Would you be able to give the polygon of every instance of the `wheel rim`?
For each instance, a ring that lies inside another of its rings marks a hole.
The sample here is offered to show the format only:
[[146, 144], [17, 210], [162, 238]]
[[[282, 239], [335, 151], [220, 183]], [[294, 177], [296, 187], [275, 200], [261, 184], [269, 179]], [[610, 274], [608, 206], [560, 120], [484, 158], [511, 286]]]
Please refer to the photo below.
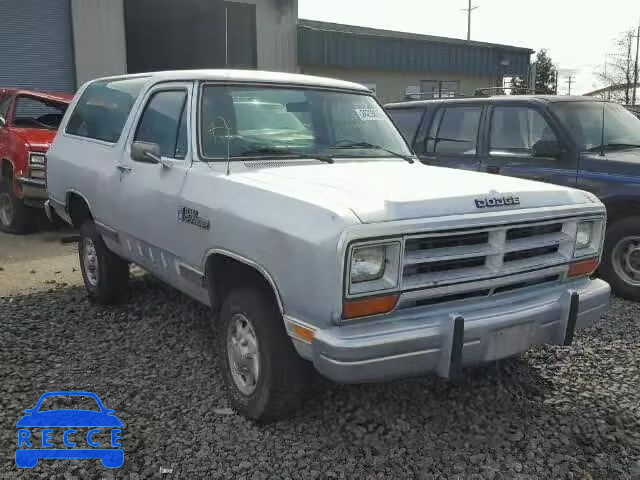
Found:
[[614, 248], [612, 255], [612, 264], [617, 275], [626, 283], [632, 286], [640, 286], [640, 236], [634, 236], [632, 237], [626, 237], [619, 241]]
[[243, 314], [238, 313], [233, 316], [229, 324], [227, 331], [227, 349], [229, 364], [234, 381], [239, 390], [245, 395], [250, 395], [256, 390], [259, 378], [260, 370], [258, 341], [251, 321]]
[[94, 243], [91, 238], [85, 238], [83, 241], [83, 262], [86, 278], [88, 282], [92, 287], [96, 287], [98, 285], [99, 271], [98, 259]]
[[3, 225], [8, 227], [12, 224], [13, 220], [14, 213], [14, 209], [12, 201], [8, 194], [5, 193], [0, 195], [0, 221]]

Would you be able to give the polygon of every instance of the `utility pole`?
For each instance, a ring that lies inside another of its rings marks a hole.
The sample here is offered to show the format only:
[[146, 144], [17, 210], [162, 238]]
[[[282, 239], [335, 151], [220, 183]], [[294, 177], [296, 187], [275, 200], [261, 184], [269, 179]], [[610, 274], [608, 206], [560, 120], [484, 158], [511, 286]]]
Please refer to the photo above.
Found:
[[467, 12], [468, 16], [467, 40], [470, 41], [471, 23], [471, 15], [472, 11], [478, 8], [478, 6], [473, 6], [472, 8], [472, 0], [468, 0], [468, 8], [462, 10]]
[[[631, 84], [630, 86], [631, 80], [635, 77], [631, 73], [631, 66], [632, 42], [634, 35], [630, 32], [628, 40], [627, 65], [626, 76], [626, 83], [625, 100], [627, 105], [630, 104]], [[634, 90], [635, 92], [635, 85]]]
[[569, 74], [567, 82], [568, 84], [568, 95], [571, 95], [571, 86], [573, 82], [573, 76]]
[[637, 93], [636, 93], [638, 86], [638, 77], [639, 73], [638, 71], [639, 67], [638, 63], [639, 59], [640, 43], [640, 21], [639, 23], [636, 38], [636, 51], [634, 71], [633, 80], [632, 101], [632, 105], [636, 106], [636, 97]]
[[559, 73], [558, 75], [558, 70], [556, 70], [555, 73], [554, 91], [554, 94], [557, 95], [558, 95], [558, 79]]

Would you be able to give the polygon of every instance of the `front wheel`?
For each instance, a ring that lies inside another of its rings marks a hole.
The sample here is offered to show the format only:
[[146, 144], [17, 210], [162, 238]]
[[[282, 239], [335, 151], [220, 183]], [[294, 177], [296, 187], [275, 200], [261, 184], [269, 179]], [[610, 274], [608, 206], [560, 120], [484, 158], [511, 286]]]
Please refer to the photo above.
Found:
[[301, 405], [306, 398], [313, 373], [311, 365], [297, 354], [291, 340], [286, 333], [281, 316], [273, 300], [264, 288], [256, 287], [242, 287], [233, 290], [228, 294], [222, 306], [217, 324], [217, 338], [220, 363], [224, 370], [224, 383], [227, 396], [232, 406], [238, 413], [258, 421], [273, 421], [289, 416]]
[[96, 303], [105, 305], [117, 303], [124, 299], [128, 290], [129, 276], [129, 264], [107, 248], [93, 221], [87, 220], [80, 229], [79, 252], [79, 259], [84, 283], [90, 299]]
[[609, 282], [615, 294], [623, 298], [635, 301], [640, 301], [640, 217], [636, 216], [617, 221], [608, 227], [606, 234], [603, 259], [600, 271], [603, 278]]
[[0, 180], [0, 231], [16, 234], [25, 234], [33, 232], [36, 227], [36, 217], [37, 211], [33, 208], [27, 206], [22, 199], [18, 198], [14, 193], [10, 182], [6, 180]]

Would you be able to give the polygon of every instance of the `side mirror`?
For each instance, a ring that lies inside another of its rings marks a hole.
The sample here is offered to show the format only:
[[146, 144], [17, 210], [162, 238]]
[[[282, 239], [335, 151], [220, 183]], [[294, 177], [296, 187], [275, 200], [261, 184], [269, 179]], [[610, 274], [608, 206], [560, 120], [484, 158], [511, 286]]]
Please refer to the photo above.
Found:
[[155, 164], [162, 163], [160, 146], [157, 144], [137, 141], [132, 144], [131, 151], [131, 157], [133, 161], [142, 163]]
[[115, 411], [114, 409], [105, 409], [104, 412], [105, 413], [108, 415], [112, 415], [116, 412]]
[[562, 149], [558, 141], [552, 140], [542, 140], [535, 143], [532, 148], [534, 157], [545, 158], [558, 158], [562, 153]]
[[24, 413], [29, 414], [30, 414], [34, 413], [35, 409], [26, 409], [25, 408]]
[[0, 116], [0, 128], [4, 127], [6, 124], [6, 119], [2, 116]]

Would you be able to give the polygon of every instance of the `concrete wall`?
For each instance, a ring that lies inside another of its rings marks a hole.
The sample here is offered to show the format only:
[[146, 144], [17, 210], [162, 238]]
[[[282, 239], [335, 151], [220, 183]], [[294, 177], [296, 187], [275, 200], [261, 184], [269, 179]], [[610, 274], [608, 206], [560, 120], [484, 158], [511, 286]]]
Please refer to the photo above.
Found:
[[317, 66], [301, 66], [302, 73], [346, 80], [364, 84], [375, 84], [377, 96], [382, 103], [387, 103], [405, 100], [405, 93], [408, 86], [420, 86], [421, 80], [455, 80], [460, 81], [460, 93], [471, 94], [478, 88], [496, 86], [497, 77], [477, 77], [454, 74], [447, 74], [423, 72], [399, 71], [371, 70], [347, 69]]
[[289, 72], [294, 72], [297, 68], [297, 34], [298, 0], [232, 0], [241, 3], [256, 4], [256, 27], [258, 68], [262, 70], [271, 70]]
[[122, 0], [71, 0], [71, 6], [76, 69], [76, 78], [78, 87], [86, 81], [99, 77], [122, 74], [126, 73], [126, 54], [124, 16]]

